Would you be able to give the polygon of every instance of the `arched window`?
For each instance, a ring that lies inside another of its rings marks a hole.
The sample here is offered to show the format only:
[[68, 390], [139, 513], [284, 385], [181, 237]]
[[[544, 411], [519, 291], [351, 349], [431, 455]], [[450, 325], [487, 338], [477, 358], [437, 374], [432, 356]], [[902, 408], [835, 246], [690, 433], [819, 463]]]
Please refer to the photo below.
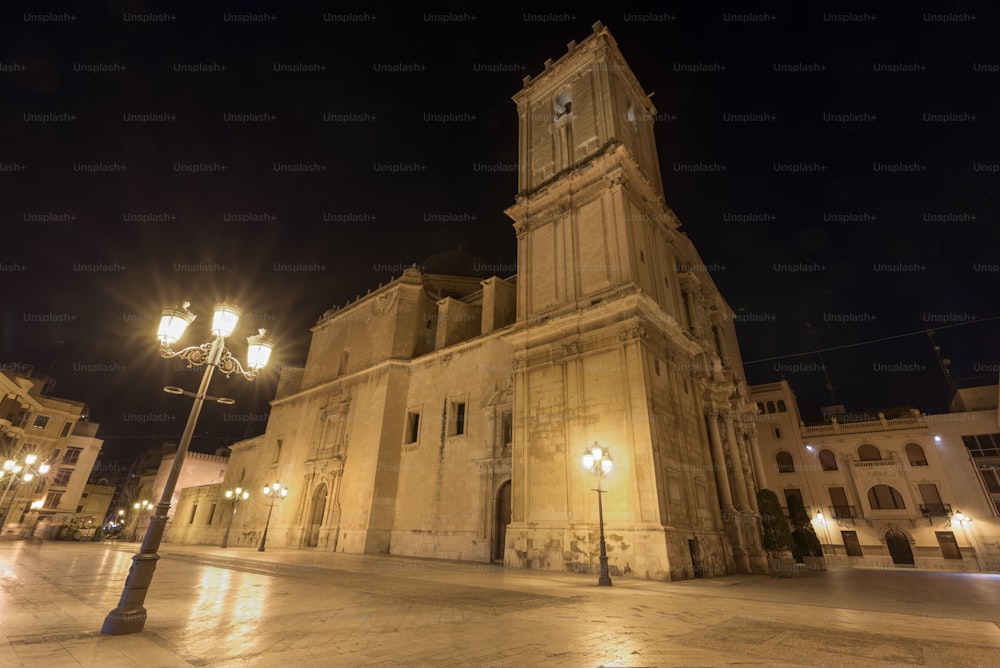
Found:
[[828, 449], [824, 449], [819, 452], [819, 458], [823, 471], [834, 471], [838, 470], [838, 467], [834, 453]]
[[915, 443], [910, 443], [905, 446], [905, 452], [911, 466], [927, 466], [927, 461], [922, 447]]
[[858, 447], [858, 456], [861, 461], [879, 461], [882, 459], [880, 451], [876, 446], [869, 444], [864, 444]]
[[761, 402], [757, 402], [758, 413], [760, 414], [764, 414], [765, 412], [765, 408], [763, 403]]
[[781, 431], [779, 427], [774, 427], [773, 430], [774, 435], [775, 439], [780, 440], [782, 436]]
[[775, 405], [773, 401], [768, 401], [766, 405], [767, 407], [767, 413], [774, 413], [775, 411]]
[[868, 492], [868, 497], [869, 503], [872, 509], [905, 509], [905, 505], [902, 497], [898, 490], [888, 485], [880, 484], [870, 488]]
[[791, 455], [787, 452], [778, 452], [775, 457], [777, 469], [779, 473], [795, 472], [795, 466]]
[[780, 412], [786, 412], [786, 405], [784, 401], [782, 400], [778, 400], [777, 403], [777, 411]]

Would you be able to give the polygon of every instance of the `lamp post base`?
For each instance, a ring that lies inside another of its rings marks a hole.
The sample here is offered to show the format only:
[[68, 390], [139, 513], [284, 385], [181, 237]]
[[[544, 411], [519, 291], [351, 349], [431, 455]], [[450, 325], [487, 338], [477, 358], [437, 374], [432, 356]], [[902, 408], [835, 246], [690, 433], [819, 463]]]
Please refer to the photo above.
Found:
[[147, 610], [142, 606], [154, 574], [159, 555], [154, 553], [141, 553], [133, 556], [133, 563], [126, 581], [126, 587], [118, 607], [111, 611], [107, 616], [102, 627], [101, 633], [105, 635], [125, 635], [142, 631], [147, 617]]
[[598, 583], [599, 586], [612, 586], [612, 582], [609, 575], [608, 560], [607, 556], [600, 556], [600, 571]]

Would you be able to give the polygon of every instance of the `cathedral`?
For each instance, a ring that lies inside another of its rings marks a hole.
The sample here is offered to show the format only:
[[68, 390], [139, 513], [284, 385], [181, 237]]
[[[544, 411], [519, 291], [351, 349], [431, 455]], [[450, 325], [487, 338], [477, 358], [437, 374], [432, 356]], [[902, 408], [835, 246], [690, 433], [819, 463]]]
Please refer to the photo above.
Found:
[[[412, 269], [347, 306], [327, 311], [315, 325], [305, 366], [283, 369], [264, 435], [234, 444], [224, 483], [183, 490], [168, 541], [217, 544], [226, 530], [230, 546], [253, 544], [271, 511], [267, 545], [356, 554], [392, 554], [501, 564], [505, 567], [597, 573], [599, 549], [598, 498], [601, 494], [610, 574], [665, 580], [765, 570], [755, 495], [764, 474], [756, 446], [756, 405], [749, 399], [731, 311], [665, 200], [653, 128], [656, 112], [606, 27], [597, 22], [591, 35], [532, 77], [514, 97], [519, 123], [518, 188], [508, 210], [517, 244], [517, 274], [484, 279]], [[240, 486], [254, 491], [276, 480], [289, 488], [288, 498], [275, 502], [258, 493], [233, 512], [223, 491]], [[614, 468], [600, 481], [582, 465], [582, 455], [596, 444], [608, 452]]]

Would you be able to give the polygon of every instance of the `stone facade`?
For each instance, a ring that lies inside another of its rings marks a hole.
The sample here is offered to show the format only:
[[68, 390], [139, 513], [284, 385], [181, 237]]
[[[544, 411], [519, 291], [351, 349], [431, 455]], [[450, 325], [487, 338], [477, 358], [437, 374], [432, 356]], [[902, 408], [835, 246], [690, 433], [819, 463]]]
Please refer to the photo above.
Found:
[[[267, 539], [272, 544], [353, 553], [385, 553], [503, 563], [505, 567], [595, 572], [598, 552], [596, 481], [580, 466], [584, 448], [596, 442], [609, 449], [616, 468], [602, 483], [611, 573], [664, 580], [756, 570], [763, 567], [755, 497], [762, 471], [752, 448], [755, 429], [731, 312], [673, 212], [665, 205], [653, 132], [655, 111], [606, 28], [596, 23], [592, 34], [532, 80], [515, 97], [520, 124], [519, 191], [507, 213], [515, 223], [519, 275], [479, 279], [423, 273], [414, 268], [348, 306], [327, 312], [315, 326], [305, 367], [283, 371], [265, 435], [235, 444], [224, 484], [190, 493], [206, 499], [241, 484], [255, 496], [240, 505], [230, 536], [251, 536], [264, 525], [271, 503], [257, 490], [278, 479], [291, 493], [274, 507]], [[173, 527], [172, 540], [196, 541], [198, 533]], [[215, 537], [225, 528], [217, 513]]]

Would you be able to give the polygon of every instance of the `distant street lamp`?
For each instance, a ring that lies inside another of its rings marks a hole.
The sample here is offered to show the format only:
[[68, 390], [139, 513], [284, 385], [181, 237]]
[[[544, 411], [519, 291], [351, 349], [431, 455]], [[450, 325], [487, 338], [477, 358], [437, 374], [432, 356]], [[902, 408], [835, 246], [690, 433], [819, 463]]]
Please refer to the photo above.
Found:
[[287, 487], [282, 487], [280, 482], [275, 482], [270, 485], [263, 488], [263, 494], [270, 497], [271, 500], [264, 530], [262, 536], [258, 551], [265, 552], [265, 544], [272, 511], [276, 502], [281, 500], [287, 496], [288, 492]]
[[225, 548], [228, 546], [228, 540], [230, 531], [239, 503], [249, 498], [250, 494], [247, 490], [243, 490], [241, 487], [237, 487], [233, 490], [225, 490], [225, 498], [232, 502], [232, 509], [222, 542], [220, 547]]
[[45, 463], [39, 465], [36, 471], [33, 467], [37, 461], [37, 454], [28, 454], [22, 459], [8, 459], [4, 462], [0, 476], [0, 480], [5, 480], [2, 494], [0, 494], [0, 507], [9, 493], [10, 499], [0, 516], [0, 533], [7, 522], [8, 515], [23, 484], [31, 482], [37, 475], [45, 475], [50, 469], [49, 464]]
[[161, 342], [160, 355], [168, 359], [178, 357], [186, 361], [188, 367], [204, 366], [205, 370], [159, 503], [145, 536], [140, 553], [134, 556], [118, 607], [107, 615], [102, 628], [102, 634], [120, 635], [139, 632], [144, 628], [147, 613], [143, 605], [159, 557], [157, 553], [166, 527], [170, 504], [213, 373], [216, 368], [228, 378], [236, 372], [252, 382], [259, 370], [266, 366], [274, 344], [265, 337], [265, 330], [260, 329], [258, 334], [248, 337], [247, 369], [225, 348], [225, 339], [233, 333], [241, 315], [241, 310], [231, 305], [221, 304], [215, 306], [211, 330], [214, 336], [213, 341], [174, 352], [169, 346], [180, 340], [187, 326], [197, 317], [187, 309], [189, 303], [185, 302], [181, 309], [164, 309], [157, 336]]
[[133, 527], [131, 540], [136, 542], [140, 528], [149, 512], [153, 510], [153, 504], [147, 500], [144, 499], [140, 502], [133, 503], [133, 509], [136, 511], [135, 520]]
[[598, 493], [599, 511], [600, 543], [600, 573], [598, 582], [599, 586], [611, 586], [612, 584], [609, 573], [604, 530], [602, 496], [605, 491], [601, 489], [601, 480], [612, 471], [613, 465], [608, 450], [599, 446], [595, 440], [594, 445], [586, 451], [582, 458], [584, 468], [597, 477], [598, 488], [592, 490]]

